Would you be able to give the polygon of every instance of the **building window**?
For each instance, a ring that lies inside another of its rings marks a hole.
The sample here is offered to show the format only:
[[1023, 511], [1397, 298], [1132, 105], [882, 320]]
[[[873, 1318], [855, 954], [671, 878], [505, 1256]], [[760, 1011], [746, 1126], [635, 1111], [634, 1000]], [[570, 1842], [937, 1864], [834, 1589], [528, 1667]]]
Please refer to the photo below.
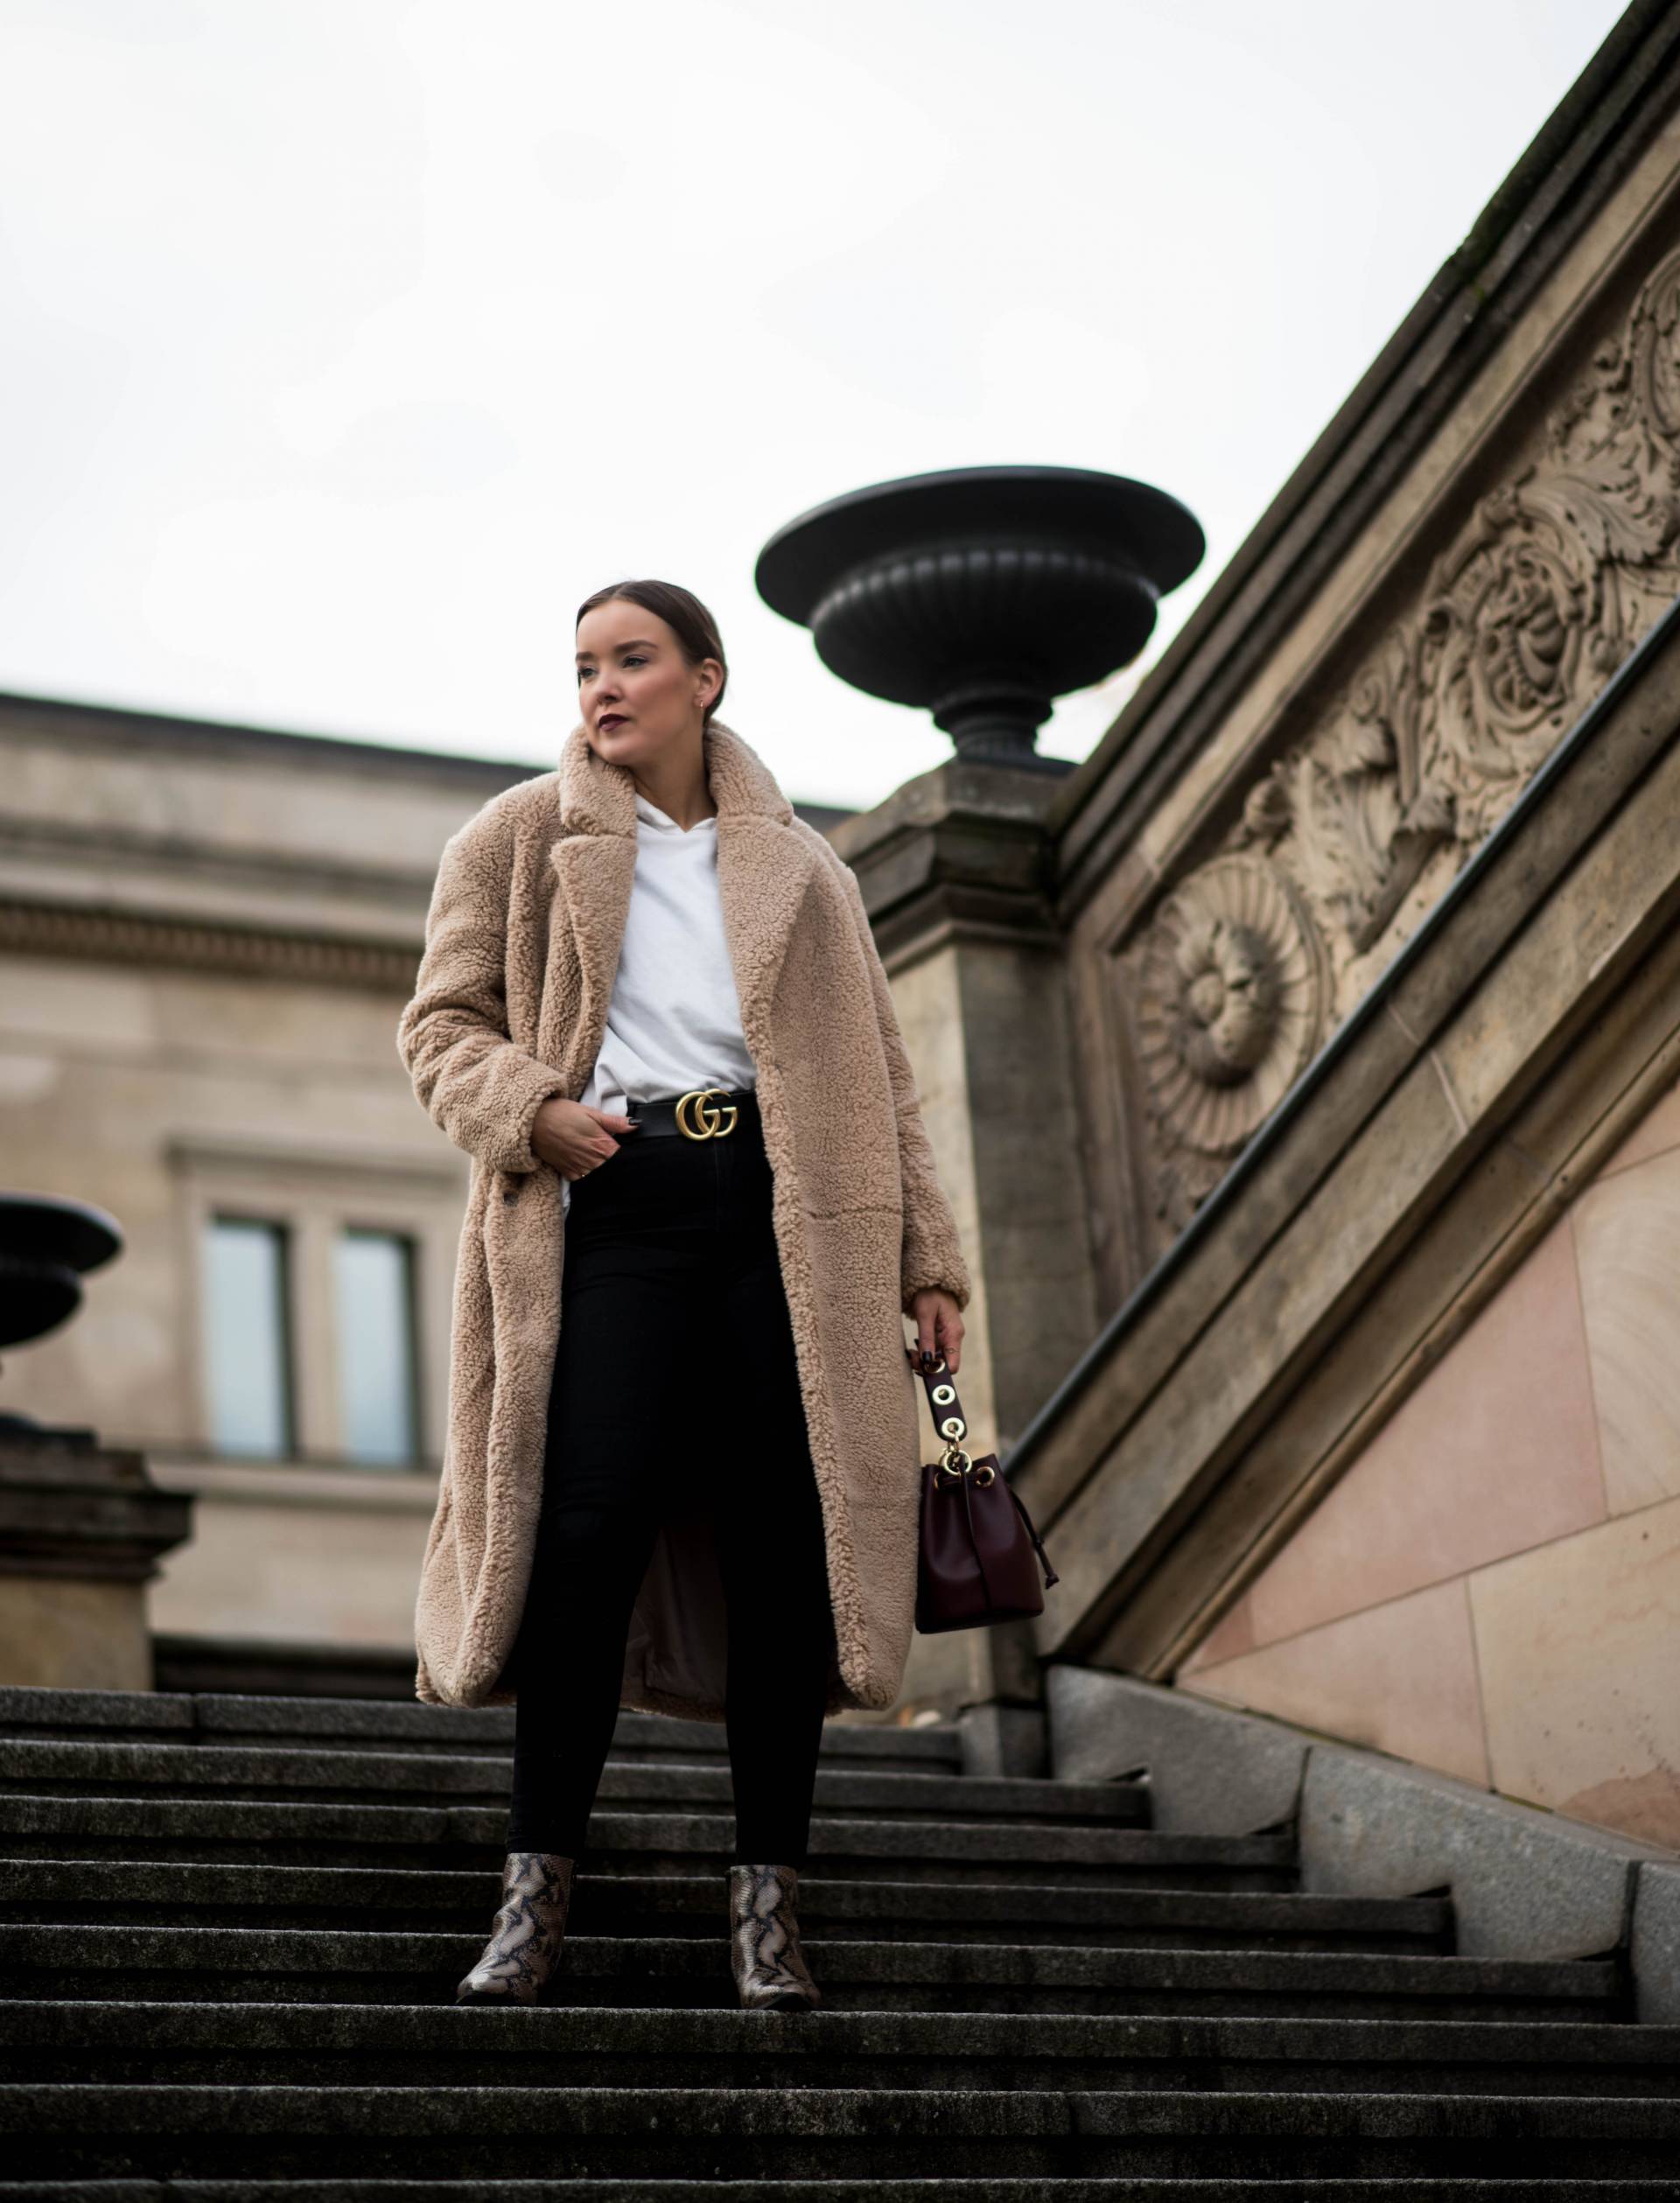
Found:
[[274, 1458], [290, 1456], [294, 1447], [287, 1234], [282, 1226], [246, 1218], [214, 1214], [208, 1222], [206, 1255], [208, 1380], [213, 1442], [223, 1452]]
[[409, 1238], [390, 1232], [354, 1228], [339, 1233], [335, 1250], [340, 1401], [344, 1447], [347, 1458], [368, 1462], [409, 1463], [418, 1452], [413, 1247]]

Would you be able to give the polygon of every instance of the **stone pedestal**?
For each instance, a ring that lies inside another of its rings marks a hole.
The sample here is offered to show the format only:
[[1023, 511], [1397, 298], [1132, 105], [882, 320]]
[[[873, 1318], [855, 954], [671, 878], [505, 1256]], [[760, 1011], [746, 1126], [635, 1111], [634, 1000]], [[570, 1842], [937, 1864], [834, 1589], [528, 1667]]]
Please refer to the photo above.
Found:
[[[1044, 827], [1061, 777], [1045, 759], [1019, 767], [956, 758], [906, 784], [875, 810], [836, 827], [831, 838], [859, 878], [917, 1079], [923, 1115], [974, 1276], [958, 1388], [978, 1453], [1007, 1447], [1095, 1334], [1097, 1311], [1071, 1057], [1070, 1020], [1060, 936], [1045, 892], [1048, 852]], [[917, 1639], [905, 1693], [916, 1703], [1012, 1708], [1037, 1705], [1039, 1676], [1029, 1631], [1004, 1628]], [[978, 1751], [983, 1730], [1010, 1773], [1026, 1771], [1041, 1748], [1018, 1721], [974, 1724]]]
[[0, 1683], [80, 1689], [150, 1689], [153, 1683], [145, 1587], [163, 1555], [191, 1535], [192, 1501], [188, 1495], [161, 1491], [150, 1481], [142, 1453], [102, 1448], [91, 1431], [12, 1428], [0, 1431]]

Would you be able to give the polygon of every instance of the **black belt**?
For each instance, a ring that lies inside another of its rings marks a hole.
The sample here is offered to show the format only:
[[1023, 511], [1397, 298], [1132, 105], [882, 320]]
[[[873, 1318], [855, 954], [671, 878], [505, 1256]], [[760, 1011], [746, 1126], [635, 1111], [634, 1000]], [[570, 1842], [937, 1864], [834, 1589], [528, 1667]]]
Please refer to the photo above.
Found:
[[661, 1136], [682, 1136], [696, 1142], [727, 1136], [742, 1125], [752, 1126], [758, 1120], [758, 1100], [753, 1090], [730, 1091], [718, 1088], [696, 1088], [679, 1097], [647, 1101], [627, 1099], [624, 1111], [640, 1129], [634, 1139]]

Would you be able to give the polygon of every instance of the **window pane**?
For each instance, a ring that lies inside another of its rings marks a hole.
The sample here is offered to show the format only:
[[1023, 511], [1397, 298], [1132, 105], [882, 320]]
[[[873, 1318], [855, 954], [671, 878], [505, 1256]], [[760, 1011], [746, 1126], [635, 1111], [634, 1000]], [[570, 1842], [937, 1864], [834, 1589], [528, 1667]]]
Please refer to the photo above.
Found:
[[374, 1231], [346, 1230], [337, 1241], [338, 1334], [346, 1451], [352, 1458], [387, 1462], [412, 1460], [417, 1452], [410, 1243], [400, 1235]]
[[213, 1441], [220, 1451], [282, 1458], [291, 1451], [285, 1236], [282, 1227], [243, 1219], [215, 1217], [209, 1223], [206, 1255], [207, 1353]]

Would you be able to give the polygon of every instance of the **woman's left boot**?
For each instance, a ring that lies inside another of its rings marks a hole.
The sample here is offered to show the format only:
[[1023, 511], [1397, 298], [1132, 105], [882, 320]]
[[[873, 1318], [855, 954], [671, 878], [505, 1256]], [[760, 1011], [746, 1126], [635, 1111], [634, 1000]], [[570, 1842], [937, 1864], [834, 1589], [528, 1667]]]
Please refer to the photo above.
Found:
[[732, 1961], [739, 2003], [743, 2009], [789, 2011], [815, 2008], [822, 2003], [821, 1995], [808, 1971], [801, 1949], [796, 1915], [798, 1870], [783, 1865], [735, 1864], [729, 1868]]

